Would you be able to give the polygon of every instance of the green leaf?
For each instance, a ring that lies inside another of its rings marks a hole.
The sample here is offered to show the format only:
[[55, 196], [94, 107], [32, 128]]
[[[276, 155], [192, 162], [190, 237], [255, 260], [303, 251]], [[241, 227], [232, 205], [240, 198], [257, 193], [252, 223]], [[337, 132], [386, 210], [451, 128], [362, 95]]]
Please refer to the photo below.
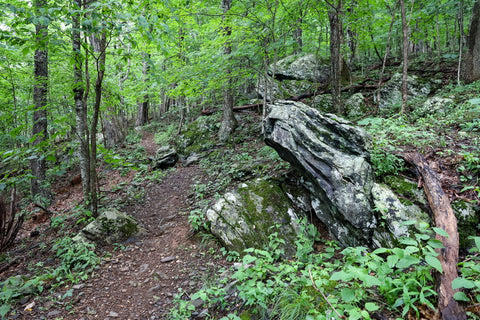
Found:
[[0, 306], [0, 317], [3, 318], [5, 317], [10, 310], [11, 309], [10, 305], [6, 304], [4, 304]]
[[428, 240], [427, 244], [431, 247], [435, 249], [439, 249], [444, 248], [444, 246], [442, 242], [440, 240], [436, 239], [431, 239], [429, 240]]
[[352, 302], [355, 298], [356, 297], [355, 290], [350, 288], [343, 288], [341, 291], [341, 295], [342, 299], [346, 302]]
[[475, 237], [471, 236], [473, 237], [469, 237], [469, 239], [473, 239], [475, 242], [475, 244], [478, 250], [479, 249], [480, 251], [480, 237]]
[[449, 237], [448, 233], [444, 230], [440, 228], [435, 227], [431, 228], [438, 234], [440, 235], [448, 238]]
[[418, 244], [416, 240], [409, 238], [404, 238], [399, 241], [399, 242], [405, 245], [412, 246], [417, 246]]
[[439, 272], [442, 273], [443, 271], [443, 269], [441, 263], [437, 258], [433, 256], [428, 255], [424, 257], [426, 258], [425, 259], [428, 264], [434, 268]]
[[471, 301], [469, 299], [464, 292], [458, 291], [459, 292], [455, 292], [453, 297], [454, 297], [455, 300], [459, 301], [463, 301], [467, 302]]
[[396, 265], [399, 268], [403, 269], [408, 268], [413, 265], [416, 264], [417, 264], [421, 261], [419, 259], [413, 256], [408, 255], [401, 259], [400, 259]]
[[25, 56], [29, 54], [31, 50], [31, 47], [29, 46], [27, 46], [22, 49], [22, 54]]
[[391, 268], [392, 268], [396, 265], [400, 258], [396, 255], [391, 255], [387, 257], [387, 265]]
[[384, 248], [379, 248], [375, 250], [371, 253], [374, 254], [380, 254], [385, 253], [390, 251], [390, 249]]
[[452, 281], [452, 288], [455, 290], [461, 288], [471, 289], [476, 287], [475, 282], [464, 278], [462, 277], [458, 277]]
[[348, 281], [352, 279], [353, 277], [352, 275], [347, 273], [344, 271], [338, 271], [340, 272], [336, 272], [331, 275], [330, 280], [335, 281], [341, 280], [342, 281]]
[[245, 255], [243, 259], [243, 263], [246, 264], [252, 263], [253, 262], [257, 260], [257, 258], [253, 256], [249, 255]]
[[410, 255], [413, 253], [415, 253], [419, 251], [419, 248], [415, 246], [407, 246], [404, 250], [404, 252], [405, 256]]
[[426, 234], [417, 234], [415, 235], [417, 239], [417, 240], [421, 240], [425, 241], [430, 239], [430, 235]]
[[369, 287], [382, 285], [382, 282], [377, 278], [368, 274], [363, 274], [358, 278], [362, 281]]
[[401, 226], [406, 226], [415, 225], [417, 222], [414, 220], [408, 220], [410, 221], [405, 221], [401, 223]]
[[480, 98], [472, 98], [474, 99], [469, 99], [468, 102], [475, 105], [480, 105]]
[[148, 29], [149, 28], [149, 24], [147, 20], [146, 21], [145, 17], [141, 16], [138, 18], [138, 22], [141, 27], [145, 29]]
[[365, 309], [370, 312], [371, 312], [375, 311], [379, 309], [379, 306], [375, 303], [369, 302], [365, 304]]

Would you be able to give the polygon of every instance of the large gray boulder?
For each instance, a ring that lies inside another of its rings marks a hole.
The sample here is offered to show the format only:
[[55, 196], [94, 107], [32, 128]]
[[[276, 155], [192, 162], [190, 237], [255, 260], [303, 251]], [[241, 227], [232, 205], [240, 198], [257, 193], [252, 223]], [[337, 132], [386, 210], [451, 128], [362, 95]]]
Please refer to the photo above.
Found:
[[270, 235], [277, 232], [279, 238], [285, 241], [282, 247], [288, 257], [295, 254], [295, 241], [300, 228], [297, 220], [301, 214], [292, 205], [290, 200], [279, 185], [270, 181], [257, 179], [248, 183], [243, 183], [234, 190], [225, 194], [212, 207], [207, 210], [206, 215], [211, 224], [211, 232], [230, 250], [234, 250], [241, 254], [246, 248], [269, 249]]
[[[386, 109], [391, 108], [394, 106], [400, 106], [402, 102], [402, 83], [403, 75], [400, 73], [395, 73], [387, 83], [380, 88], [379, 97], [380, 97], [379, 101], [376, 101], [378, 103], [379, 109]], [[407, 79], [407, 87], [408, 95], [409, 99], [419, 97], [426, 97], [430, 94], [431, 90], [431, 84], [427, 81], [423, 81], [418, 77], [414, 75], [409, 75]], [[378, 90], [377, 93], [374, 95], [376, 100], [378, 95]]]
[[343, 245], [351, 246], [362, 245], [371, 245], [373, 233], [377, 226], [377, 218], [373, 209], [373, 202], [372, 189], [374, 182], [373, 170], [369, 160], [370, 155], [368, 151], [371, 141], [367, 133], [361, 129], [351, 126], [349, 122], [333, 115], [324, 115], [302, 103], [287, 101], [280, 101], [275, 104], [268, 105], [267, 114], [264, 124], [265, 142], [276, 150], [283, 159], [288, 161], [301, 172], [307, 181], [305, 185], [312, 195], [312, 206], [318, 217], [327, 227], [331, 235]]
[[274, 77], [279, 80], [305, 80], [316, 83], [320, 83], [327, 82], [329, 78], [330, 68], [330, 63], [329, 59], [316, 58], [314, 54], [308, 54], [304, 55], [292, 55], [278, 61], [276, 64], [269, 67], [269, 73], [272, 74], [274, 73]]
[[[327, 58], [317, 57], [313, 54], [298, 54], [285, 57], [268, 67], [268, 77], [263, 77], [259, 79], [256, 90], [258, 95], [266, 98], [267, 101], [272, 101], [275, 99], [282, 99], [307, 93], [314, 92], [320, 86], [328, 85], [330, 77], [330, 60]], [[350, 81], [350, 73], [345, 62], [342, 72], [342, 81]]]

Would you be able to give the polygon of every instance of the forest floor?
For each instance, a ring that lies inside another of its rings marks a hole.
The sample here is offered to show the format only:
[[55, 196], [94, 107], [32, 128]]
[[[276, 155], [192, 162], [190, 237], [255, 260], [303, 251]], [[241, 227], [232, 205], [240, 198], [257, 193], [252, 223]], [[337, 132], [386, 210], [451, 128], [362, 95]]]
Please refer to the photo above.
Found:
[[[14, 306], [14, 310], [7, 319], [72, 319], [79, 320], [102, 319], [166, 319], [171, 308], [175, 306], [175, 297], [181, 294], [186, 299], [205, 284], [215, 283], [217, 274], [232, 265], [223, 258], [219, 246], [208, 237], [203, 238], [194, 234], [188, 220], [189, 212], [195, 208], [197, 199], [192, 187], [196, 184], [206, 184], [213, 177], [208, 177], [198, 165], [184, 166], [178, 164], [175, 168], [166, 170], [164, 176], [157, 180], [142, 179], [134, 182], [135, 173], [132, 169], [129, 173], [103, 168], [99, 174], [102, 193], [110, 201], [119, 200], [123, 211], [135, 217], [141, 226], [147, 230], [146, 234], [122, 244], [98, 248], [98, 253], [102, 258], [101, 262], [87, 280], [72, 284], [45, 283], [41, 295], [26, 295]], [[0, 281], [13, 276], [34, 274], [43, 268], [54, 267], [58, 262], [52, 249], [53, 244], [63, 237], [77, 233], [84, 224], [78, 222], [82, 215], [71, 214], [82, 205], [81, 184], [71, 184], [74, 173], [57, 180], [54, 189], [55, 199], [49, 209], [54, 215], [40, 212], [25, 222], [9, 255], [8, 263], [0, 263]], [[457, 169], [462, 160], [460, 155], [463, 145], [472, 143], [453, 139], [447, 147], [453, 152], [441, 153], [436, 149], [431, 148], [424, 153], [430, 165], [438, 176], [451, 201], [462, 197], [469, 201], [479, 201], [474, 190], [462, 192]], [[154, 134], [145, 132], [141, 143], [149, 157], [154, 156], [158, 147], [153, 138]], [[140, 199], [128, 192], [125, 186], [144, 191]], [[248, 146], [249, 150], [257, 150], [263, 146], [256, 142]], [[410, 180], [418, 179], [414, 174], [410, 174]]]
[[[10, 319], [164, 319], [173, 305], [175, 296], [181, 292], [187, 293], [198, 290], [206, 281], [212, 281], [218, 270], [231, 264], [222, 258], [215, 243], [205, 244], [192, 233], [187, 217], [194, 200], [191, 185], [205, 178], [197, 165], [187, 167], [178, 166], [172, 170], [159, 182], [148, 186], [143, 201], [128, 206], [124, 211], [136, 218], [147, 231], [145, 235], [118, 246], [104, 247], [104, 257], [98, 269], [85, 281], [72, 286], [61, 286], [40, 296], [24, 298], [15, 314], [11, 315]], [[27, 274], [32, 266], [40, 263], [47, 265], [52, 259], [49, 245], [39, 250], [39, 243], [56, 236], [50, 225], [50, 219], [27, 220], [17, 241], [27, 248], [19, 253], [17, 263], [0, 274], [0, 279], [4, 279], [12, 275]], [[64, 212], [72, 208], [81, 198], [81, 185], [71, 187], [66, 195], [61, 193], [49, 210], [56, 212]], [[111, 170], [111, 175], [103, 175], [103, 184], [116, 185], [129, 182], [133, 175], [122, 177]], [[153, 141], [153, 134], [145, 134], [142, 143], [149, 155], [153, 155], [158, 147]], [[41, 236], [33, 238], [29, 236], [33, 230], [40, 230]], [[73, 289], [72, 295], [65, 294]]]

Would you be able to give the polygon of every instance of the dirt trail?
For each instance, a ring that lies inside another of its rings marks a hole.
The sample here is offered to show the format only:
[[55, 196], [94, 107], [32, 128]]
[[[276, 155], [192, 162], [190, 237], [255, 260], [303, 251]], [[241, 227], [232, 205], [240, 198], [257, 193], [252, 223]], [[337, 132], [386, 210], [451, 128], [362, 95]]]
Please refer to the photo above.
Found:
[[113, 251], [111, 257], [103, 261], [100, 268], [91, 279], [78, 286], [74, 293], [77, 298], [70, 315], [63, 315], [65, 319], [164, 319], [172, 306], [172, 300], [180, 289], [188, 292], [202, 285], [204, 278], [219, 268], [224, 262], [219, 259], [215, 260], [212, 255], [199, 250], [197, 240], [191, 237], [188, 216], [190, 202], [189, 197], [191, 186], [194, 182], [199, 171], [197, 167], [178, 167], [160, 183], [149, 188], [145, 196], [144, 204], [138, 204], [126, 211], [135, 217], [147, 230], [147, 235], [133, 241], [123, 250]]
[[[194, 203], [194, 197], [191, 186], [203, 178], [201, 169], [195, 165], [187, 167], [178, 165], [174, 170], [170, 170], [167, 176], [157, 183], [147, 183], [143, 200], [123, 210], [137, 219], [140, 225], [147, 230], [146, 234], [123, 244], [123, 248], [113, 247], [104, 248], [109, 254], [102, 261], [98, 268], [85, 282], [69, 287], [61, 287], [54, 293], [22, 302], [14, 319], [105, 319], [167, 319], [168, 312], [174, 305], [174, 297], [181, 291], [189, 293], [197, 290], [223, 266], [228, 267], [228, 263], [217, 252], [219, 248], [210, 249], [203, 247], [198, 238], [193, 236], [188, 221], [188, 216]], [[153, 141], [153, 134], [144, 134], [143, 146], [149, 156], [154, 155], [157, 147]], [[65, 299], [61, 298], [69, 289], [73, 289], [72, 296]], [[35, 306], [30, 309], [25, 309], [34, 300]]]

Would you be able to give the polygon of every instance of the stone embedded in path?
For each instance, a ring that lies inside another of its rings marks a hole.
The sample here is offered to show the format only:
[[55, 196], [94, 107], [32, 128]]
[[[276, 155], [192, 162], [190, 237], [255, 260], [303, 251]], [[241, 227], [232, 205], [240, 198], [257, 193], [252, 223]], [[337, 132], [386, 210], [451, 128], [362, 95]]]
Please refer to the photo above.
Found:
[[120, 243], [132, 237], [140, 234], [144, 232], [138, 225], [136, 220], [132, 217], [113, 208], [112, 209], [108, 209], [101, 213], [96, 219], [81, 230], [72, 240], [83, 242], [93, 242], [102, 245], [111, 245], [115, 243]]
[[155, 158], [153, 161], [152, 167], [155, 169], [166, 169], [175, 166], [179, 158], [176, 150], [173, 148], [169, 146], [163, 146], [157, 150]]
[[174, 256], [171, 256], [164, 258], [159, 261], [162, 263], [167, 263], [175, 260], [177, 258]]

